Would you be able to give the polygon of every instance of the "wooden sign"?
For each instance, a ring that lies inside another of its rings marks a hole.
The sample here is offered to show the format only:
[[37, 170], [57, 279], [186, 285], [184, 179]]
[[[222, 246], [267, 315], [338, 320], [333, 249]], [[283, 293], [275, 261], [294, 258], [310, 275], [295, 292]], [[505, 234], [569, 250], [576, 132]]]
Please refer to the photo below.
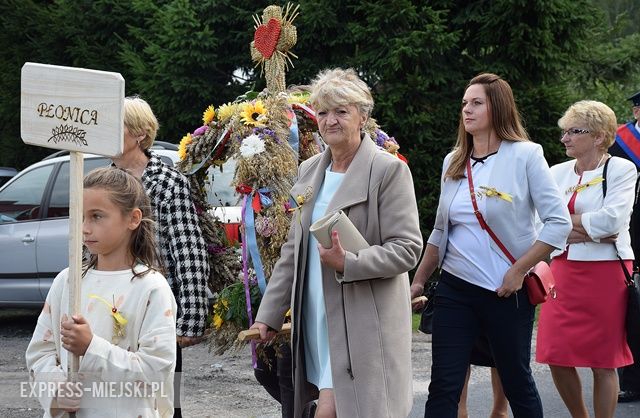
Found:
[[34, 63], [27, 63], [22, 67], [21, 82], [21, 132], [23, 143], [51, 148], [97, 154], [112, 157], [122, 153], [123, 145], [123, 124], [124, 78], [118, 73]]

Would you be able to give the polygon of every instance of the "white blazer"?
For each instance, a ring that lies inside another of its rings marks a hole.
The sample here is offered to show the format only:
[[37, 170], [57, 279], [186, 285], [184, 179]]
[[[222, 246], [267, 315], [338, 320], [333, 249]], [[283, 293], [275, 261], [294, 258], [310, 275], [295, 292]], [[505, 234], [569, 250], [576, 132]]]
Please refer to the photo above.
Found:
[[[512, 203], [496, 197], [487, 198], [484, 219], [501, 241], [517, 260], [538, 240], [559, 249], [565, 247], [567, 237], [571, 230], [571, 223], [568, 210], [554, 181], [540, 145], [532, 142], [522, 142], [502, 141], [494, 161], [490, 177], [490, 185], [473, 184], [477, 190], [481, 186], [493, 187], [500, 192], [506, 192], [512, 196]], [[467, 182], [466, 177], [459, 180], [444, 178], [452, 153], [445, 157], [442, 174], [440, 198], [434, 228], [427, 242], [439, 248], [439, 265], [441, 265], [447, 250], [449, 222], [449, 209], [461, 181]], [[495, 243], [491, 239], [491, 248], [508, 262], [509, 260]], [[538, 234], [536, 230], [536, 209], [544, 225]]]
[[[585, 188], [577, 193], [575, 204], [575, 213], [580, 214], [583, 226], [590, 238], [597, 242], [569, 244], [567, 259], [579, 261], [617, 260], [616, 251], [614, 245], [609, 243], [598, 243], [599, 239], [618, 234], [616, 245], [621, 258], [625, 260], [633, 260], [634, 256], [630, 241], [629, 225], [634, 203], [637, 172], [634, 164], [626, 159], [612, 156], [608, 165], [606, 178], [607, 188], [606, 196], [603, 202], [603, 188], [601, 182]], [[579, 176], [574, 172], [575, 160], [571, 160], [551, 167], [551, 172], [560, 190], [566, 207], [573, 193], [570, 188], [578, 183]], [[584, 172], [581, 184], [602, 178], [604, 165], [596, 169]], [[552, 252], [552, 257], [560, 255], [564, 249]]]

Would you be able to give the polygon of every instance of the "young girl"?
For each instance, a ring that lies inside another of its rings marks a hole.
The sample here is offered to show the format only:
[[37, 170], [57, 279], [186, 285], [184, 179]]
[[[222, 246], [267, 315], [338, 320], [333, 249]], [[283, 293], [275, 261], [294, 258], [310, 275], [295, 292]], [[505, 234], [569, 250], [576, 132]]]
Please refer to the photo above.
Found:
[[[77, 416], [106, 417], [167, 417], [173, 414], [173, 392], [172, 383], [176, 352], [176, 303], [166, 279], [155, 268], [158, 264], [153, 220], [149, 218], [150, 208], [148, 199], [140, 182], [125, 171], [115, 168], [102, 168], [91, 171], [84, 179], [83, 212], [83, 240], [91, 256], [84, 268], [81, 289], [81, 315], [68, 314], [68, 268], [61, 272], [53, 282], [26, 354], [32, 387], [38, 395], [47, 417], [61, 416], [66, 412], [77, 411]], [[80, 356], [79, 382], [68, 383], [66, 373], [70, 352]]]

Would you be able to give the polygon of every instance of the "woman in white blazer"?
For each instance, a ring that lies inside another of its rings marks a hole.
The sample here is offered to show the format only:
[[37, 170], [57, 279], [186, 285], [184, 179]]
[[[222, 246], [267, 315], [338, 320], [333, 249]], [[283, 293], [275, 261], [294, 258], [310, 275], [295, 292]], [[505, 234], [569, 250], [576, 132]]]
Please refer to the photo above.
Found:
[[[444, 161], [439, 204], [435, 224], [412, 286], [412, 297], [420, 294], [422, 285], [438, 266], [442, 267], [441, 278], [436, 291], [433, 321], [433, 357], [429, 395], [425, 409], [425, 418], [456, 418], [458, 405], [474, 342], [480, 334], [486, 335], [510, 406], [516, 418], [543, 417], [542, 405], [530, 370], [530, 349], [535, 307], [529, 303], [522, 281], [527, 271], [550, 254], [554, 248], [563, 248], [570, 229], [569, 213], [552, 178], [540, 145], [532, 143], [521, 123], [510, 86], [495, 74], [480, 74], [471, 80], [464, 93], [456, 146]], [[472, 206], [466, 167], [471, 171], [479, 211], [489, 226], [518, 261], [513, 265], [480, 225]], [[537, 235], [535, 227], [536, 209], [545, 225]]]
[[570, 106], [558, 123], [562, 131], [561, 140], [571, 160], [552, 167], [552, 174], [570, 211], [573, 228], [569, 237], [567, 246], [552, 253], [553, 260], [551, 267], [556, 280], [557, 298], [543, 304], [539, 320], [536, 357], [537, 362], [549, 364], [557, 389], [573, 418], [589, 416], [582, 395], [580, 378], [574, 367], [592, 367], [594, 379], [594, 408], [596, 417], [613, 417], [617, 403], [618, 381], [615, 369], [632, 363], [632, 355], [627, 345], [624, 324], [627, 300], [625, 277], [618, 255], [624, 260], [628, 271], [632, 270], [633, 252], [630, 243], [629, 224], [633, 206], [636, 177], [635, 165], [629, 161], [608, 155], [606, 150], [613, 144], [617, 126], [615, 114], [607, 105], [595, 101], [581, 101]]

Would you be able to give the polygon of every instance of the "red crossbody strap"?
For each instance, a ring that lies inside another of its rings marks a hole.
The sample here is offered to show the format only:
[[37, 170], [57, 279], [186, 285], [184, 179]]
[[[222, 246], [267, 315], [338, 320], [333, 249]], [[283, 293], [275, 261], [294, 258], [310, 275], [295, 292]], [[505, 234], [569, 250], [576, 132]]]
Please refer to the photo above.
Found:
[[473, 205], [474, 213], [482, 229], [486, 230], [489, 235], [503, 252], [511, 262], [513, 264], [517, 261], [506, 248], [495, 234], [488, 225], [485, 220], [481, 212], [479, 211], [476, 199], [472, 176], [470, 160], [467, 160], [466, 167], [467, 178], [469, 186], [469, 190], [472, 204]]

